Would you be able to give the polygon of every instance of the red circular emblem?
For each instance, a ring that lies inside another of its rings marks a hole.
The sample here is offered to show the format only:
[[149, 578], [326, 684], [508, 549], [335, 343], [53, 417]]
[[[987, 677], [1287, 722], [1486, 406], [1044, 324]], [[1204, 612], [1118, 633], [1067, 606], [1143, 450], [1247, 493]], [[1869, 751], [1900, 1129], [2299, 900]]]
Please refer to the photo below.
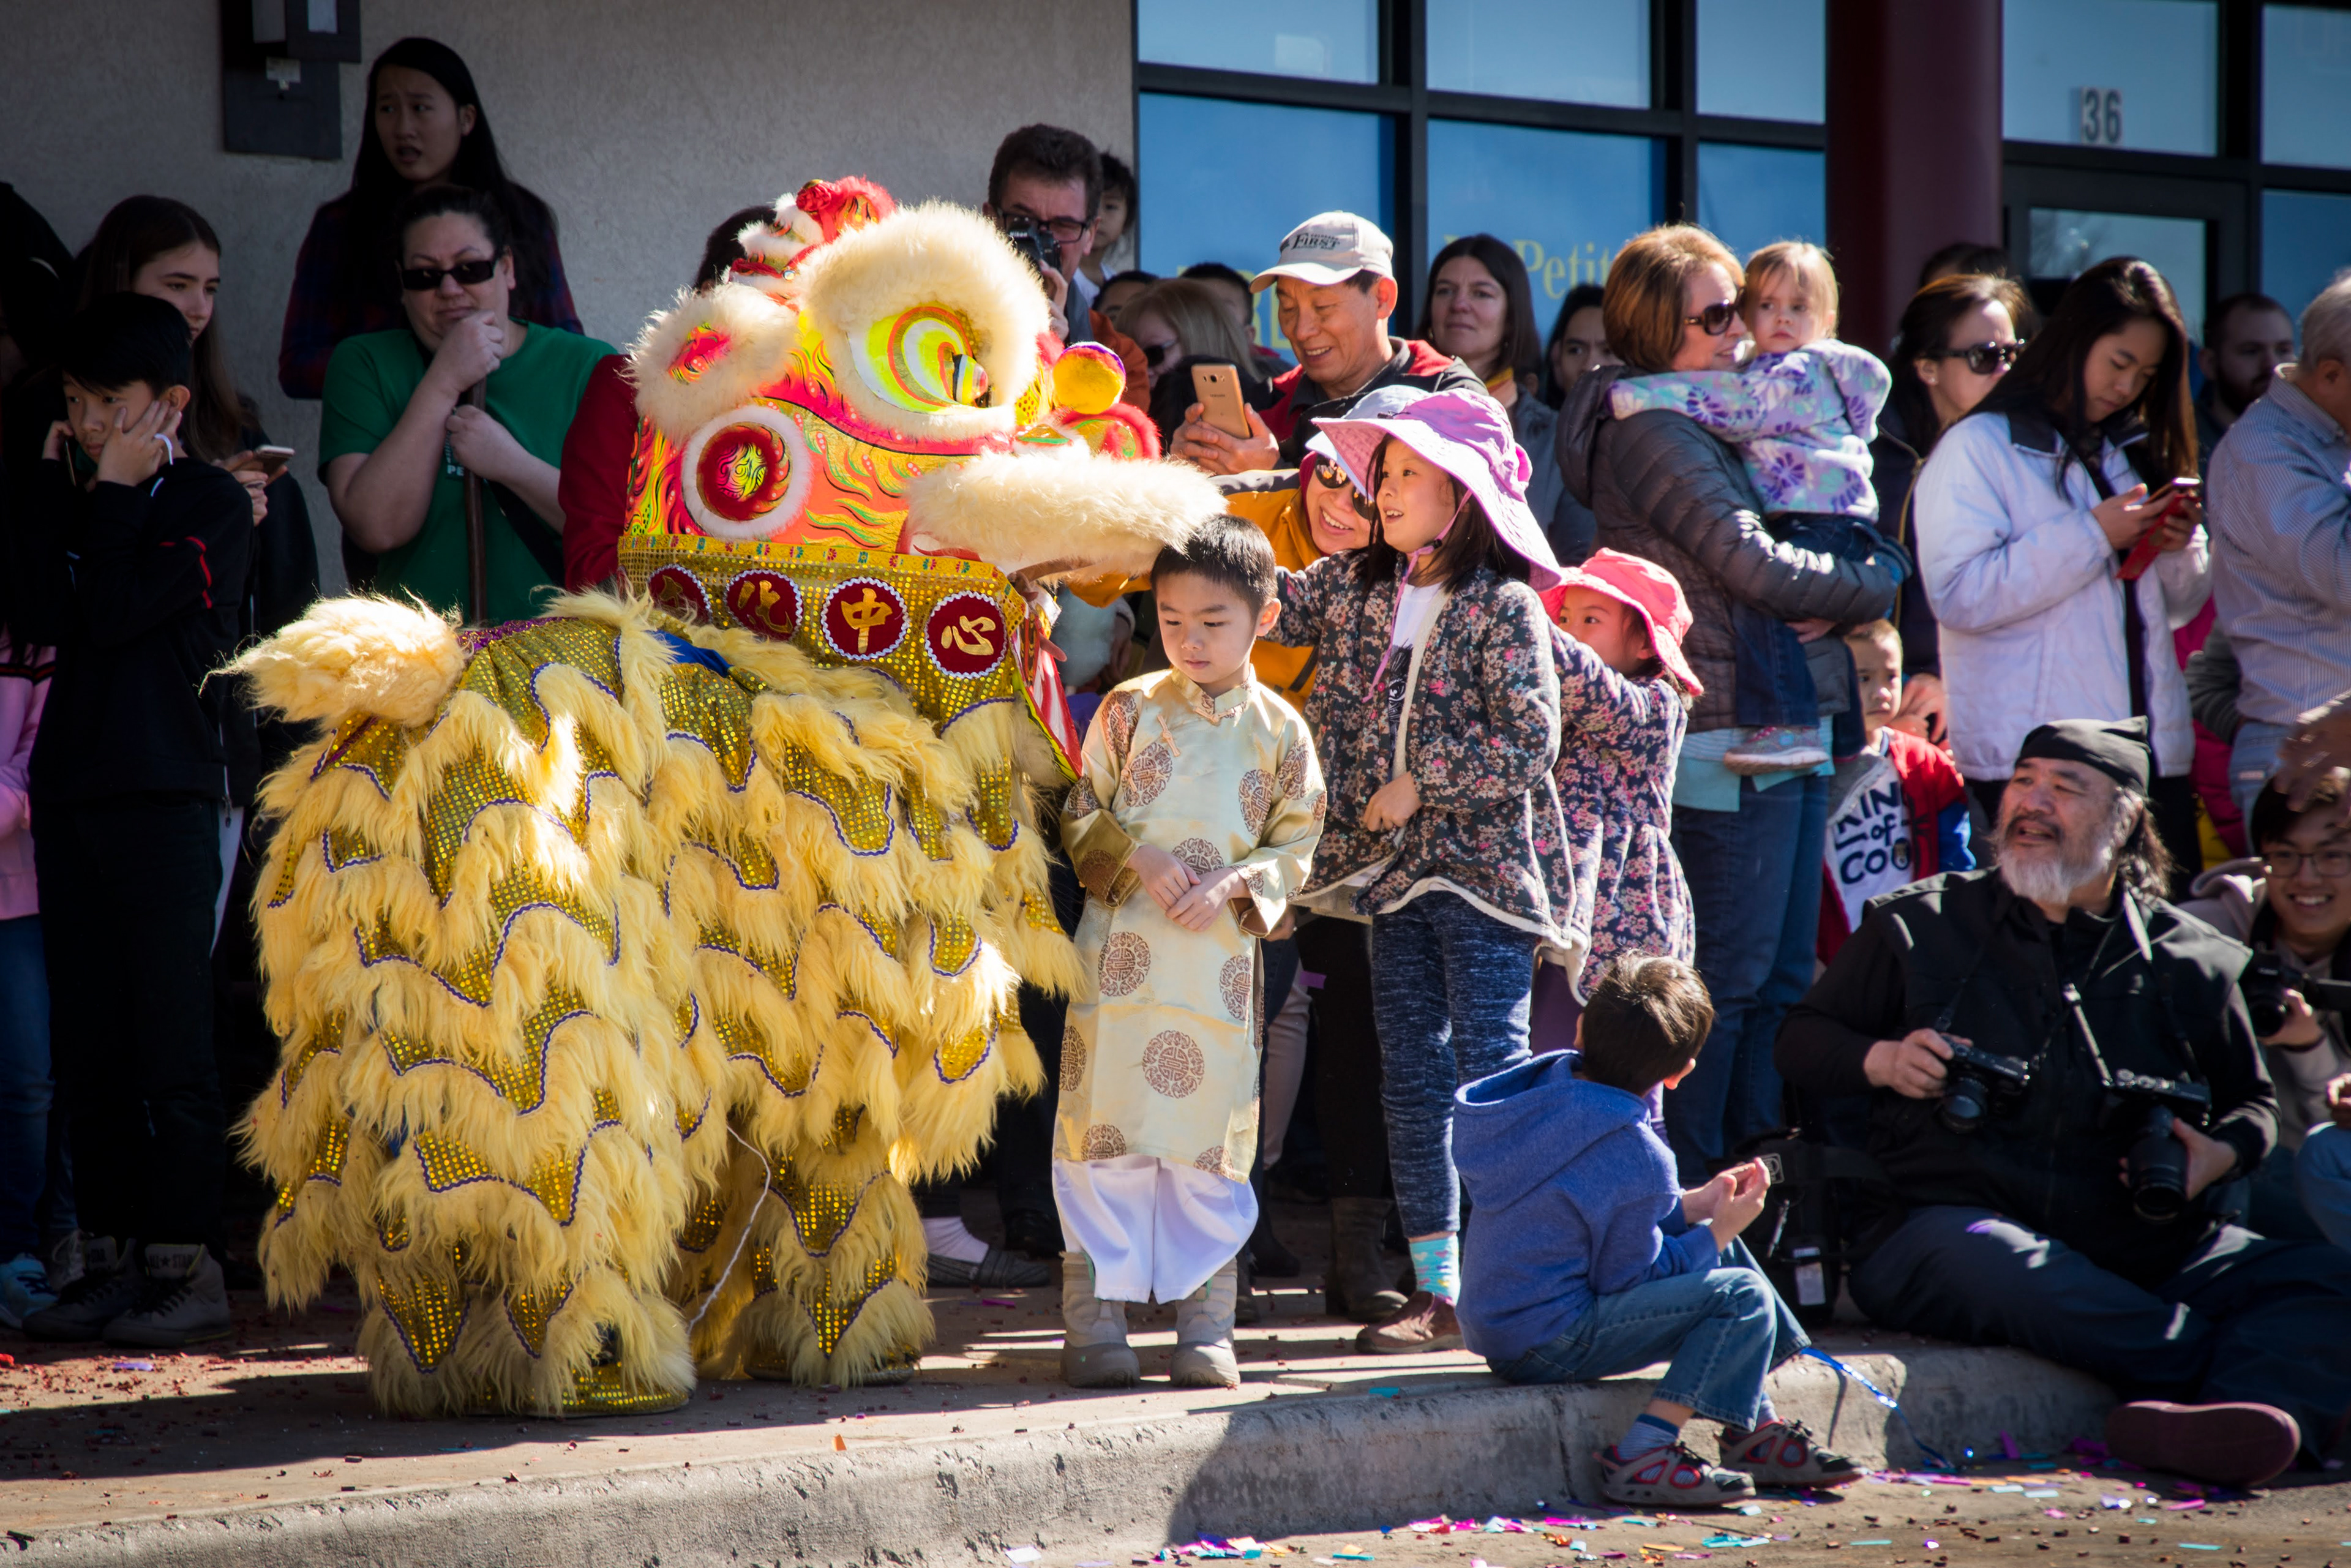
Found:
[[689, 571], [680, 566], [667, 565], [655, 570], [647, 580], [647, 591], [658, 607], [678, 619], [706, 622], [709, 617], [708, 595], [700, 581]]
[[773, 510], [790, 485], [792, 458], [781, 434], [768, 425], [748, 421], [727, 425], [711, 434], [702, 448], [692, 480], [702, 501], [716, 515], [734, 523], [747, 523]]
[[825, 600], [821, 620], [823, 634], [834, 652], [846, 658], [862, 661], [878, 659], [893, 652], [904, 639], [908, 620], [904, 600], [892, 586], [876, 579], [861, 577], [847, 580], [831, 590]]
[[986, 675], [1002, 661], [1008, 643], [1003, 610], [990, 599], [977, 593], [958, 592], [945, 597], [927, 616], [925, 639], [932, 662], [946, 674], [961, 679]]
[[725, 595], [726, 607], [737, 623], [772, 640], [789, 641], [795, 633], [799, 610], [799, 590], [789, 578], [771, 570], [757, 570], [737, 574], [727, 586]]

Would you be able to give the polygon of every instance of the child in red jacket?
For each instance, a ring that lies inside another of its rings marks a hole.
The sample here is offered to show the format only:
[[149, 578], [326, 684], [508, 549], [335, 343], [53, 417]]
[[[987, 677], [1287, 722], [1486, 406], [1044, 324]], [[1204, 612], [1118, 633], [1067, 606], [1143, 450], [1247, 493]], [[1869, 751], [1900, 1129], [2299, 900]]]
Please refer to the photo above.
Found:
[[1865, 738], [1861, 753], [1839, 763], [1831, 787], [1817, 952], [1823, 962], [1832, 958], [1855, 927], [1866, 901], [1938, 873], [1973, 870], [1966, 786], [1952, 759], [1929, 741], [1891, 727], [1901, 697], [1902, 646], [1897, 630], [1882, 619], [1859, 627], [1845, 638], [1855, 658]]

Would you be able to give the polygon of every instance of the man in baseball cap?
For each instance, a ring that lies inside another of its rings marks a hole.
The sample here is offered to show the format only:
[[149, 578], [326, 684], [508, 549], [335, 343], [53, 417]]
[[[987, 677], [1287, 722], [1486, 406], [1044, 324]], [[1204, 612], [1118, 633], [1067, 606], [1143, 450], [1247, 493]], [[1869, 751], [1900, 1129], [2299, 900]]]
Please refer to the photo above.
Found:
[[1172, 452], [1217, 475], [1297, 466], [1319, 420], [1346, 416], [1357, 399], [1380, 387], [1405, 386], [1425, 391], [1483, 391], [1482, 382], [1465, 364], [1421, 341], [1391, 338], [1386, 324], [1400, 300], [1391, 239], [1376, 224], [1353, 213], [1335, 211], [1315, 214], [1282, 239], [1275, 263], [1254, 277], [1252, 290], [1276, 289], [1280, 327], [1299, 363], [1272, 383], [1277, 401], [1262, 413], [1249, 410], [1251, 436], [1242, 440], [1209, 425], [1196, 404], [1176, 434]]

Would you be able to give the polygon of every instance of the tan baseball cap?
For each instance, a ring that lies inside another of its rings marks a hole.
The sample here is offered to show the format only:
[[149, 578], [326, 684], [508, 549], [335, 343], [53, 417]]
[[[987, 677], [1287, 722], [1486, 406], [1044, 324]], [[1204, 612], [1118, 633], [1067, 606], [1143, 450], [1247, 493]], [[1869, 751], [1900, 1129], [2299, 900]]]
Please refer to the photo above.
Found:
[[1336, 285], [1365, 271], [1385, 277], [1394, 277], [1392, 240], [1374, 223], [1351, 212], [1334, 211], [1316, 214], [1293, 229], [1281, 242], [1276, 264], [1256, 274], [1251, 282], [1252, 292], [1270, 287], [1277, 277], [1289, 277], [1316, 286]]

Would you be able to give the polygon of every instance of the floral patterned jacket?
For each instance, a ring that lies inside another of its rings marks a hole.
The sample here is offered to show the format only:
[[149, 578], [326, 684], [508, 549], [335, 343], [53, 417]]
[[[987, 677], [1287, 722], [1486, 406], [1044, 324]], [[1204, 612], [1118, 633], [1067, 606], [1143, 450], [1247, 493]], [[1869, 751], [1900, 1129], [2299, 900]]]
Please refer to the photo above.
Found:
[[1737, 371], [1667, 372], [1622, 378], [1608, 388], [1612, 412], [1620, 420], [1651, 408], [1680, 412], [1717, 435], [1734, 443], [1770, 513], [1837, 514], [1872, 521], [1878, 516], [1869, 446], [1891, 387], [1890, 371], [1875, 355], [1832, 338], [1791, 351], [1756, 356]]
[[1552, 775], [1560, 794], [1577, 875], [1577, 925], [1590, 933], [1589, 951], [1575, 989], [1583, 997], [1613, 959], [1625, 954], [1656, 954], [1691, 962], [1696, 955], [1694, 915], [1686, 881], [1670, 841], [1672, 780], [1688, 716], [1679, 689], [1668, 677], [1637, 682], [1615, 672], [1580, 642], [1562, 636], [1562, 747]]
[[1393, 632], [1397, 579], [1364, 583], [1353, 552], [1280, 573], [1281, 616], [1268, 640], [1316, 649], [1318, 674], [1306, 707], [1330, 791], [1329, 816], [1306, 893], [1331, 889], [1376, 867], [1367, 885], [1353, 891], [1352, 907], [1362, 915], [1393, 910], [1433, 883], [1465, 896], [1491, 916], [1541, 936], [1550, 956], [1566, 961], [1581, 955], [1583, 936], [1573, 925], [1576, 896], [1565, 822], [1551, 772], [1561, 744], [1561, 698], [1552, 626], [1533, 590], [1481, 568], [1455, 587], [1430, 624], [1407, 725], [1405, 766], [1420, 794], [1420, 810], [1395, 833], [1373, 832], [1361, 824], [1365, 807], [1391, 775], [1396, 725], [1390, 701], [1408, 677], [1403, 650], [1388, 664], [1384, 692], [1371, 683]]

